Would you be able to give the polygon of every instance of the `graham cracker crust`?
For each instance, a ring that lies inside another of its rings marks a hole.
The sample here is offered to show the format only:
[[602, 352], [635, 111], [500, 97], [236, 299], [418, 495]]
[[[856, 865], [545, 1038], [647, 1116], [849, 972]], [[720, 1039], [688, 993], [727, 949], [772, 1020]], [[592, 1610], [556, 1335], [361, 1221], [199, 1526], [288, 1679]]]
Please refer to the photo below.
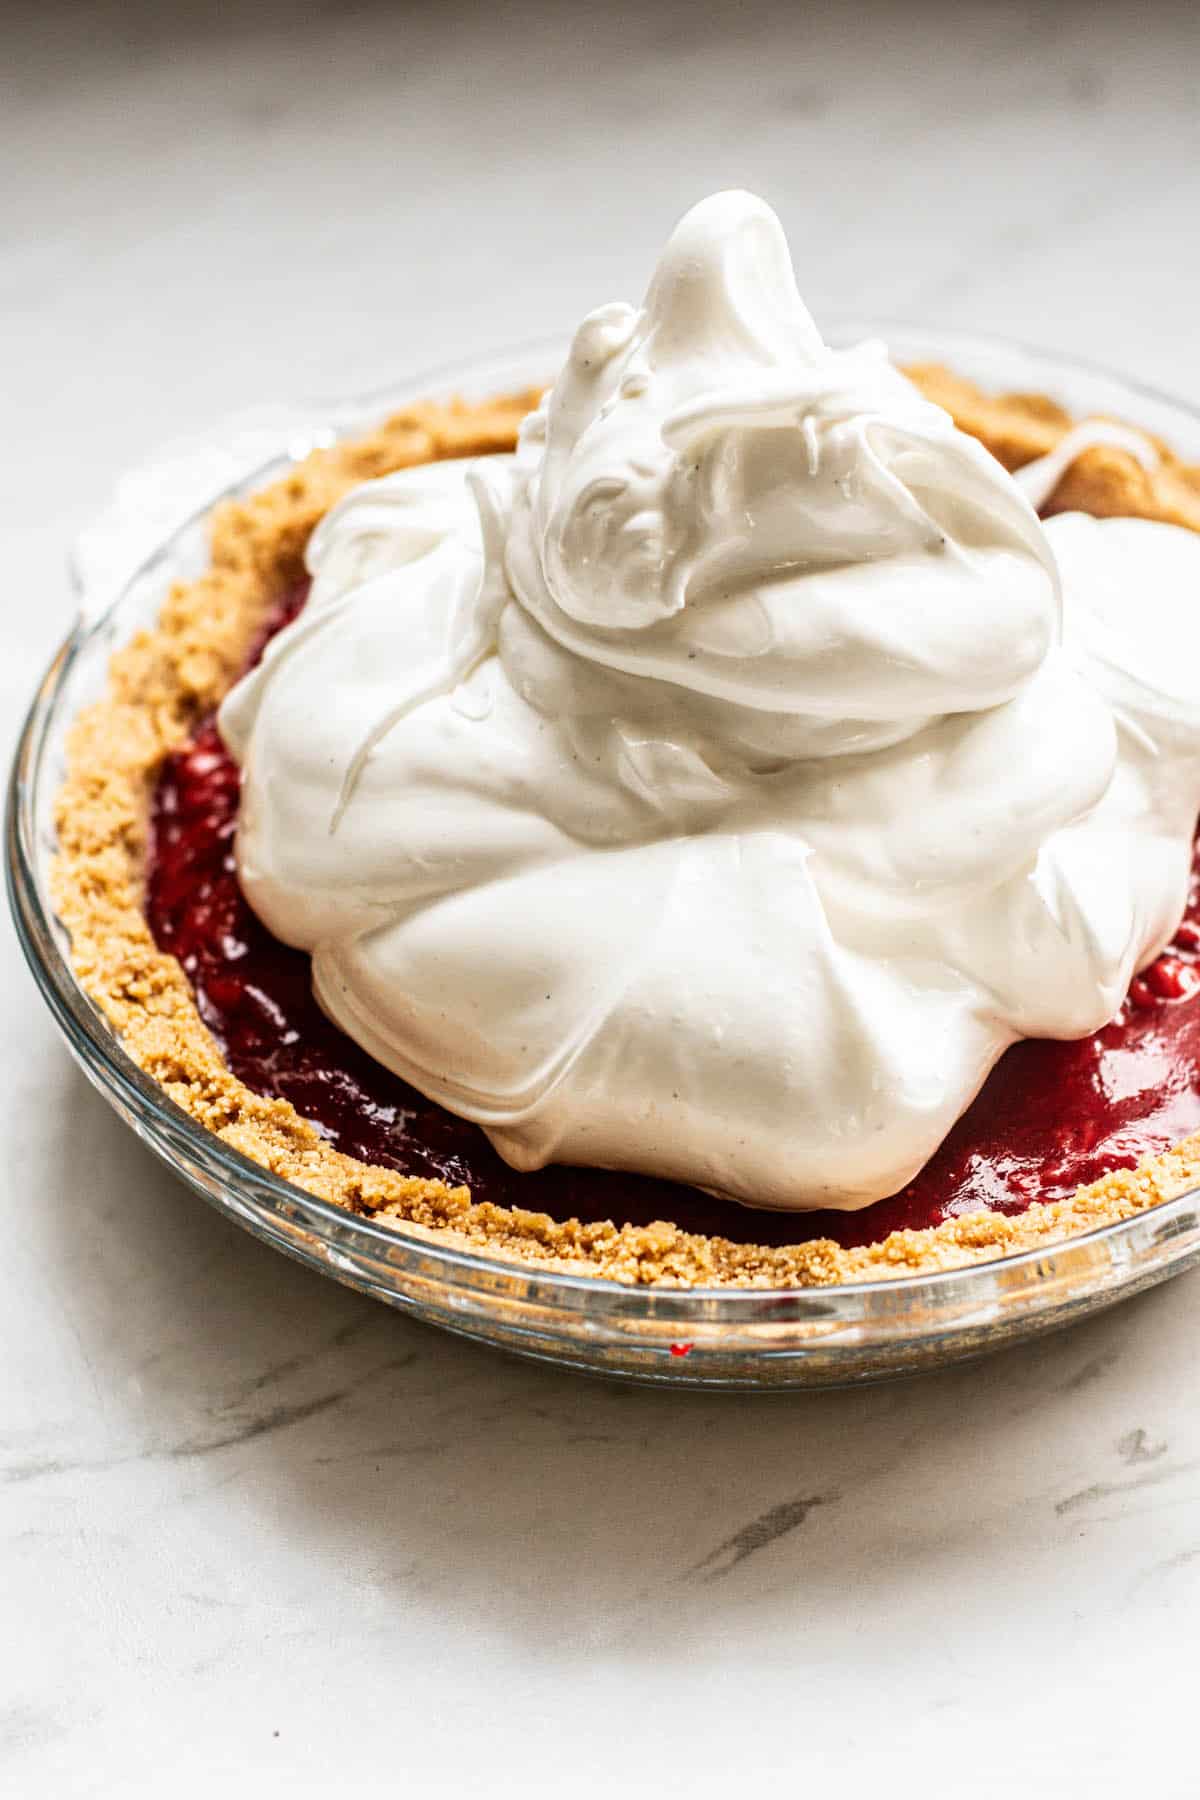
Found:
[[[53, 903], [69, 932], [74, 973], [138, 1065], [193, 1119], [254, 1162], [325, 1201], [475, 1253], [631, 1284], [783, 1289], [880, 1279], [976, 1263], [1028, 1249], [1137, 1214], [1200, 1183], [1200, 1133], [1133, 1172], [1119, 1171], [1059, 1202], [1033, 1205], [1018, 1218], [985, 1211], [927, 1230], [897, 1232], [870, 1246], [846, 1249], [827, 1239], [776, 1248], [687, 1233], [668, 1221], [642, 1226], [557, 1221], [544, 1214], [474, 1203], [468, 1191], [356, 1161], [332, 1148], [288, 1102], [257, 1096], [231, 1073], [199, 1014], [182, 967], [154, 944], [142, 910], [149, 799], [163, 756], [179, 746], [235, 680], [275, 599], [302, 576], [305, 543], [320, 518], [350, 487], [419, 462], [511, 450], [520, 421], [540, 396], [529, 391], [478, 405], [414, 405], [364, 437], [315, 452], [262, 492], [217, 506], [210, 523], [211, 567], [200, 579], [172, 588], [154, 625], [113, 656], [106, 695], [79, 715], [68, 738], [68, 774], [56, 805], [58, 848], [52, 871]], [[1101, 445], [1083, 453], [1069, 469], [1048, 508], [1162, 520], [1200, 531], [1200, 472], [1160, 445], [1161, 466], [1150, 472], [1124, 451]], [[946, 368], [927, 364], [906, 372], [1011, 470], [1051, 451], [1074, 421], [1054, 402], [1039, 394], [990, 397]]]

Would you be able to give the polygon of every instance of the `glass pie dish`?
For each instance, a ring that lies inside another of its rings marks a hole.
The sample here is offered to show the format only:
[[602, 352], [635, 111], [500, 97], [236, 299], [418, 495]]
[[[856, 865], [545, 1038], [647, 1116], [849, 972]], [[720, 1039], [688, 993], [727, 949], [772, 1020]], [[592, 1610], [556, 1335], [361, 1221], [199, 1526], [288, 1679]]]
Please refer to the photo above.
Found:
[[[198, 575], [206, 557], [205, 519], [218, 499], [263, 487], [313, 450], [417, 399], [486, 396], [544, 384], [561, 360], [561, 344], [537, 344], [415, 376], [350, 403], [244, 415], [201, 442], [175, 448], [122, 482], [112, 507], [82, 538], [73, 559], [79, 618], [40, 686], [21, 736], [11, 776], [6, 833], [6, 874], [18, 934], [43, 996], [84, 1072], [151, 1149], [194, 1189], [257, 1236], [329, 1275], [430, 1322], [537, 1358], [629, 1378], [694, 1386], [782, 1389], [884, 1378], [983, 1353], [1093, 1312], [1200, 1260], [1200, 1196], [1191, 1191], [1131, 1218], [1031, 1250], [962, 1268], [840, 1285], [789, 1290], [644, 1287], [528, 1266], [442, 1242], [429, 1232], [357, 1216], [277, 1177], [205, 1130], [139, 1069], [72, 973], [65, 933], [53, 914], [47, 879], [66, 733], [79, 708], [103, 691], [110, 654], [154, 618], [169, 584]], [[833, 333], [834, 342], [882, 334], [900, 362], [945, 362], [985, 388], [1048, 393], [1077, 415], [1111, 414], [1163, 437], [1182, 453], [1200, 461], [1200, 413], [1099, 369], [1006, 343], [873, 323]]]

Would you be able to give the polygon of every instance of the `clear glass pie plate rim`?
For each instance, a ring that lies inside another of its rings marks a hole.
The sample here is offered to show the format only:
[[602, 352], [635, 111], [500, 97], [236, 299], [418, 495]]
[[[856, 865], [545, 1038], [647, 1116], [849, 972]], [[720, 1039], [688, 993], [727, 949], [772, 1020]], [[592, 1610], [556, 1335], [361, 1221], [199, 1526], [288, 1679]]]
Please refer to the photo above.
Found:
[[[111, 506], [80, 539], [72, 562], [79, 616], [38, 688], [18, 743], [9, 784], [5, 854], [9, 897], [18, 936], [39, 988], [78, 1063], [123, 1118], [179, 1176], [256, 1235], [323, 1272], [437, 1324], [527, 1354], [590, 1370], [673, 1384], [775, 1389], [881, 1378], [980, 1353], [1081, 1316], [1200, 1260], [1200, 1192], [1191, 1191], [1130, 1218], [1016, 1254], [959, 1268], [829, 1287], [786, 1290], [637, 1286], [481, 1255], [414, 1227], [377, 1224], [291, 1186], [203, 1129], [138, 1068], [74, 976], [46, 886], [54, 797], [61, 778], [64, 732], [81, 704], [100, 689], [111, 650], [154, 613], [168, 581], [203, 566], [202, 521], [219, 498], [261, 486], [313, 448], [419, 398], [478, 397], [537, 385], [552, 376], [563, 349], [556, 341], [535, 343], [417, 373], [347, 403], [258, 410], [226, 422], [207, 436], [171, 448], [121, 481]], [[1200, 461], [1200, 410], [1079, 360], [997, 339], [876, 321], [842, 328], [832, 337], [884, 336], [902, 361], [943, 361], [986, 386], [1051, 393], [1075, 412], [1108, 411], [1157, 433]]]

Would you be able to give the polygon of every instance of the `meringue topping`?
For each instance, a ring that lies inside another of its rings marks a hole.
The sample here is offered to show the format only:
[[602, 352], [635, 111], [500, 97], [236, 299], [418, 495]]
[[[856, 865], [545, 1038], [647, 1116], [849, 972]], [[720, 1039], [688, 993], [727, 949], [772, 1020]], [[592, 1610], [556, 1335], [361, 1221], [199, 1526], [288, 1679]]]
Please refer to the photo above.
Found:
[[761, 200], [730, 192], [693, 208], [670, 239], [641, 308], [606, 305], [582, 322], [558, 381], [523, 428], [516, 456], [416, 468], [357, 489], [326, 517], [308, 546], [313, 588], [306, 610], [224, 703], [220, 728], [244, 770], [238, 868], [247, 899], [277, 937], [311, 952], [317, 998], [348, 1035], [430, 1097], [482, 1125], [502, 1155], [522, 1169], [560, 1160], [667, 1175], [761, 1207], [859, 1207], [896, 1191], [922, 1166], [1017, 1036], [1085, 1036], [1113, 1015], [1133, 974], [1167, 942], [1183, 911], [1200, 777], [1200, 580], [1200, 540], [1175, 526], [1065, 516], [1043, 527], [1019, 483], [891, 367], [881, 344], [827, 349], [799, 297], [779, 220]]

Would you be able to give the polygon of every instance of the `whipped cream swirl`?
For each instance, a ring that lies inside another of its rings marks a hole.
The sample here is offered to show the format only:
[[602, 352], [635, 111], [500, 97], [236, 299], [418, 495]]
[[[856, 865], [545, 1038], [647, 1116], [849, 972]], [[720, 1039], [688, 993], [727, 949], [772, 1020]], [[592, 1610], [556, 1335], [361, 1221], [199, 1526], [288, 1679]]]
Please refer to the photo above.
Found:
[[583, 321], [556, 385], [523, 429], [516, 456], [422, 467], [362, 486], [330, 513], [310, 541], [313, 589], [306, 611], [224, 703], [220, 726], [244, 773], [238, 867], [247, 899], [277, 937], [311, 952], [319, 1002], [370, 1053], [438, 1102], [481, 1124], [508, 1162], [529, 1169], [553, 1160], [652, 1172], [770, 1208], [858, 1207], [899, 1190], [933, 1152], [1016, 1037], [1086, 1035], [1113, 1015], [1133, 974], [1167, 942], [1184, 909], [1200, 771], [1200, 539], [1170, 526], [1069, 516], [1042, 526], [1019, 484], [891, 366], [881, 345], [827, 349], [798, 295], [780, 223], [760, 200], [730, 192], [701, 203], [671, 236], [642, 307], [606, 305]]

